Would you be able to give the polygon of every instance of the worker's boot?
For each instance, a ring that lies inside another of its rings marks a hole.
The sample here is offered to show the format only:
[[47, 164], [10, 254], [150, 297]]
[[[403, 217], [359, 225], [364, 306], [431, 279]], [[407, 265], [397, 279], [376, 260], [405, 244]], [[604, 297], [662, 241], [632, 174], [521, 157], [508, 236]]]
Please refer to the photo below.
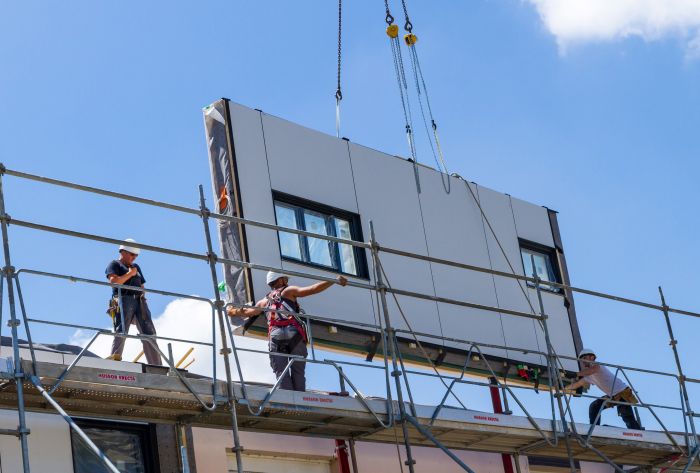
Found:
[[115, 353], [106, 358], [107, 360], [122, 361], [122, 357], [121, 354]]

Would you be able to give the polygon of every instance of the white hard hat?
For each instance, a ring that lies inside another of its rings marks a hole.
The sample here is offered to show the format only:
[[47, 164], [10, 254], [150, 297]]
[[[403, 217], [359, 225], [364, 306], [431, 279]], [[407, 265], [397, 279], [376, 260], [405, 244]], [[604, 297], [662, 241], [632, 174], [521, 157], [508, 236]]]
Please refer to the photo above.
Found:
[[590, 349], [584, 348], [579, 352], [578, 357], [579, 358], [580, 358], [586, 355], [593, 355], [595, 358], [596, 356], [596, 355], [594, 351]]
[[[130, 246], [122, 244], [119, 247], [119, 251], [124, 250], [130, 253], [137, 255], [139, 255], [140, 251], [140, 248]], [[135, 243], [137, 242], [135, 240], [131, 238], [128, 238], [124, 241]]]
[[272, 271], [268, 271], [267, 275], [266, 276], [266, 283], [269, 285], [273, 282], [280, 278], [285, 277], [285, 278], [289, 276], [286, 275], [278, 272]]

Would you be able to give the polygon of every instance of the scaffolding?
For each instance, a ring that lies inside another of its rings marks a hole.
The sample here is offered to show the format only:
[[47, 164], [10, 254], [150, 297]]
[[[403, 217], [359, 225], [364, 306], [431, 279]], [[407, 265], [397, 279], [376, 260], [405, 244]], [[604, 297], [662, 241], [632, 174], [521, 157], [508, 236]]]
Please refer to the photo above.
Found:
[[[520, 472], [519, 456], [533, 453], [567, 459], [571, 473], [576, 473], [576, 460], [601, 461], [620, 473], [649, 471], [654, 467], [671, 467], [678, 471], [700, 471], [698, 459], [700, 448], [687, 384], [700, 382], [684, 375], [670, 314], [700, 318], [699, 313], [669, 307], [660, 287], [658, 305], [546, 280], [546, 286], [649, 309], [663, 316], [677, 369], [672, 373], [599, 362], [611, 369], [632, 388], [640, 402], [634, 407], [650, 411], [660, 430], [633, 433], [629, 430], [576, 423], [571, 407], [571, 395], [565, 390], [564, 361], [577, 362], [576, 358], [557, 354], [550, 339], [547, 314], [542, 301], [543, 283], [536, 274], [524, 276], [407, 252], [381, 245], [370, 221], [370, 241], [353, 241], [210, 212], [206, 206], [203, 189], [199, 186], [199, 207], [192, 208], [8, 169], [0, 164], [0, 223], [5, 263], [0, 286], [0, 302], [7, 291], [13, 354], [5, 370], [0, 370], [0, 404], [18, 411], [18, 428], [0, 430], [0, 434], [19, 437], [24, 473], [30, 472], [26, 412], [49, 408], [58, 412], [112, 473], [119, 471], [70, 417], [85, 415], [174, 423], [179, 427], [188, 424], [231, 429], [238, 473], [244, 472], [239, 429], [347, 439], [353, 441], [403, 442], [408, 471], [416, 471], [412, 445], [430, 445], [441, 449], [466, 472], [474, 471], [454, 453], [454, 449], [496, 452], [511, 456], [516, 471]], [[376, 324], [331, 318], [323, 314], [303, 314], [307, 321], [330, 322], [373, 332], [379, 337], [382, 356], [380, 363], [370, 364], [317, 356], [310, 322], [310, 358], [290, 357], [286, 371], [296, 362], [326, 366], [337, 375], [341, 395], [311, 395], [281, 390], [279, 380], [270, 389], [245, 381], [239, 355], [246, 352], [268, 355], [267, 351], [239, 347], [225, 308], [246, 306], [221, 300], [216, 267], [220, 264], [233, 265], [251, 270], [274, 271], [319, 281], [336, 281], [329, 277], [219, 257], [215, 252], [210, 230], [212, 220], [317, 238], [357, 247], [370, 253], [374, 277], [369, 283], [351, 280], [347, 284], [373, 292], [381, 316]], [[193, 216], [202, 222], [206, 246], [203, 254], [77, 231], [13, 218], [6, 212], [3, 182], [6, 176], [98, 195]], [[29, 317], [19, 280], [25, 275], [116, 289], [120, 298], [123, 289], [199, 301], [210, 306], [212, 334], [211, 341], [189, 340], [150, 335], [134, 335], [90, 326]], [[12, 226], [110, 244], [125, 244], [168, 255], [202, 261], [208, 265], [214, 298], [199, 297], [160, 289], [140, 289], [77, 276], [12, 266], [8, 227]], [[393, 288], [382, 265], [382, 253], [508, 278], [534, 289], [538, 298], [532, 312], [511, 310]], [[545, 334], [546, 350], [540, 352], [414, 332], [402, 310], [397, 296], [411, 297], [537, 320]], [[505, 382], [483, 354], [485, 347], [530, 352], [544, 357], [551, 417], [545, 419], [532, 416], [518, 394], [534, 387]], [[97, 337], [131, 338], [152, 345], [167, 363], [165, 368], [148, 367], [143, 374], [85, 367], [78, 365]], [[80, 353], [65, 364], [38, 361], [30, 327], [33, 323], [95, 332]], [[644, 403], [627, 374], [631, 372], [662, 377], [676, 383], [681, 406]], [[211, 350], [212, 377], [193, 376], [177, 369], [170, 342], [185, 342], [204, 346]], [[430, 339], [461, 344], [467, 354], [462, 370], [455, 375], [439, 371], [420, 343]], [[468, 408], [455, 389], [464, 384], [502, 392], [506, 412], [488, 415]], [[381, 399], [366, 397], [343, 369], [350, 366], [378, 370], [383, 376], [385, 393]], [[427, 377], [441, 381], [445, 389], [441, 402], [433, 407], [415, 403], [410, 378]], [[397, 339], [400, 334], [412, 337], [434, 372], [414, 369], [405, 362]], [[656, 410], [662, 409], [681, 414], [684, 431], [671, 433]], [[487, 371], [488, 381], [465, 376], [474, 357], [484, 361]], [[408, 329], [396, 329], [397, 314], [389, 313], [389, 298], [393, 298]], [[217, 380], [217, 357], [223, 357], [225, 380]], [[512, 415], [507, 400], [515, 402], [524, 415]], [[18, 329], [23, 324], [28, 348], [21, 346]], [[182, 471], [189, 471], [186, 451], [182, 449]], [[157, 341], [168, 342], [168, 353], [162, 352]], [[448, 398], [456, 401], [460, 407], [448, 406]], [[632, 404], [609, 400], [610, 405]]]

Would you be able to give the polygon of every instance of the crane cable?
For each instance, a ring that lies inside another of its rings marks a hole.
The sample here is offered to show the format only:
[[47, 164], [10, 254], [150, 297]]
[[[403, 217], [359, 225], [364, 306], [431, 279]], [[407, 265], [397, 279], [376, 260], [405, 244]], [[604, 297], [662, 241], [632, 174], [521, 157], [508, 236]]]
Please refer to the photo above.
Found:
[[[434, 117], [426, 83], [417, 51], [416, 45], [418, 38], [413, 32], [413, 26], [407, 10], [406, 0], [401, 1], [405, 18], [404, 29], [408, 33], [404, 35], [404, 41], [409, 50], [409, 56], [413, 78], [421, 115], [426, 135], [437, 169], [441, 174], [441, 179], [444, 190], [449, 194], [451, 190], [451, 182], [449, 176], [449, 172], [440, 142], [437, 123]], [[417, 152], [413, 134], [413, 126], [407, 85], [398, 36], [398, 26], [393, 24], [394, 19], [390, 12], [388, 0], [385, 0], [387, 34], [390, 38], [395, 67], [406, 121], [407, 133], [413, 161], [417, 164]], [[418, 182], [419, 193], [421, 187]]]
[[[408, 88], [403, 60], [400, 47], [400, 42], [398, 38], [399, 30], [398, 25], [394, 25], [394, 17], [391, 15], [388, 0], [384, 0], [386, 15], [385, 20], [387, 24], [386, 32], [388, 36], [392, 54], [394, 66], [404, 117], [406, 134], [413, 165], [415, 179], [418, 193], [421, 193], [421, 189], [417, 167], [418, 159], [413, 134], [413, 123], [411, 112], [410, 101], [408, 93]], [[410, 21], [406, 24], [410, 25]]]
[[[449, 171], [446, 164], [439, 139], [437, 123], [434, 117], [425, 80], [418, 56], [416, 44], [418, 40], [417, 36], [413, 32], [413, 25], [410, 20], [406, 4], [406, 0], [402, 0], [402, 5], [405, 18], [404, 29], [407, 33], [404, 37], [404, 41], [408, 48], [416, 91], [421, 114], [429, 145], [438, 170], [441, 172], [441, 178], [444, 190], [449, 194], [451, 189], [451, 183], [449, 177]], [[430, 122], [430, 127], [428, 124], [428, 120], [426, 116], [426, 108]]]
[[340, 137], [340, 104], [343, 97], [341, 89], [341, 81], [342, 37], [342, 0], [338, 0], [338, 36], [337, 59], [337, 88], [335, 93], [336, 105], [336, 134], [339, 139]]

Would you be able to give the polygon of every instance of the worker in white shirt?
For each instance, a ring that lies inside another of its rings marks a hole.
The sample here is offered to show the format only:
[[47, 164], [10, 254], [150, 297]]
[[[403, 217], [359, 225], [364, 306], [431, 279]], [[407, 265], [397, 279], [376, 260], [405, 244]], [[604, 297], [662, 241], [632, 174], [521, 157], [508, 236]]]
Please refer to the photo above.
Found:
[[599, 364], [595, 364], [596, 356], [595, 352], [589, 349], [582, 349], [578, 356], [583, 368], [578, 374], [580, 379], [567, 387], [567, 391], [572, 392], [581, 387], [595, 384], [605, 395], [590, 403], [589, 412], [589, 420], [590, 424], [600, 425], [601, 410], [614, 406], [618, 402], [625, 402], [629, 404], [617, 404], [618, 415], [620, 415], [628, 428], [640, 430], [641, 426], [635, 416], [631, 405], [639, 402], [630, 387], [618, 376], [614, 375], [608, 368]]

